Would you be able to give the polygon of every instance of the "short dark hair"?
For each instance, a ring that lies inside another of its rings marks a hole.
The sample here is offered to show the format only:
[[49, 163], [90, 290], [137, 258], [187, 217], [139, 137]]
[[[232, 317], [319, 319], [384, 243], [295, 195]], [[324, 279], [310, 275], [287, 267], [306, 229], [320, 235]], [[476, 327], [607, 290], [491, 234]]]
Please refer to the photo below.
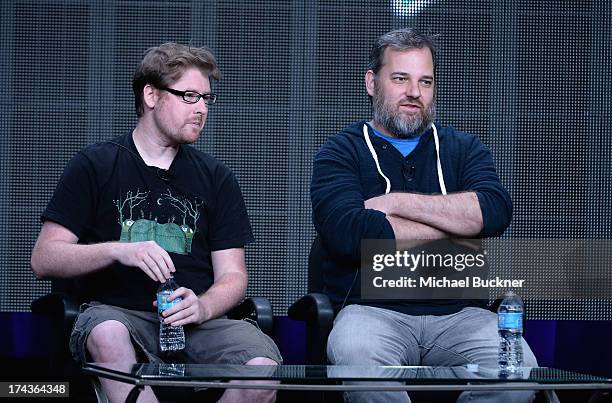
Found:
[[211, 50], [205, 47], [197, 48], [175, 43], [165, 43], [158, 46], [149, 48], [145, 53], [143, 58], [134, 74], [132, 83], [135, 99], [135, 106], [138, 117], [142, 116], [144, 112], [143, 99], [143, 90], [146, 85], [149, 84], [157, 88], [168, 87], [178, 81], [187, 68], [196, 67], [203, 75], [219, 80], [220, 74], [215, 58]]
[[376, 75], [382, 67], [385, 51], [388, 47], [398, 51], [404, 51], [414, 49], [421, 49], [426, 47], [430, 49], [435, 71], [437, 44], [436, 46], [437, 35], [423, 33], [413, 28], [403, 28], [388, 32], [378, 38], [371, 50], [368, 66], [368, 70], [372, 70]]

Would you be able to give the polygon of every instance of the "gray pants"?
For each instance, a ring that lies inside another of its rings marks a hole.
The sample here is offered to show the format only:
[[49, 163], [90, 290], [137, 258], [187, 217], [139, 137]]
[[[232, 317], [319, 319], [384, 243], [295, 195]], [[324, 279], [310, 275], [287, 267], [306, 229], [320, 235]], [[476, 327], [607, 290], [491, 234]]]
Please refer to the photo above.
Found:
[[[497, 315], [490, 311], [479, 308], [466, 308], [455, 314], [436, 316], [413, 316], [375, 307], [350, 305], [341, 310], [334, 322], [334, 326], [328, 340], [327, 353], [331, 363], [337, 365], [386, 365], [462, 366], [470, 363], [489, 368], [497, 368], [498, 350]], [[460, 395], [458, 402], [532, 402], [534, 391], [487, 391], [471, 392], [467, 391]], [[411, 402], [406, 392], [373, 392], [345, 392], [346, 402]], [[527, 367], [536, 367], [538, 362], [527, 344], [523, 339], [523, 365]]]

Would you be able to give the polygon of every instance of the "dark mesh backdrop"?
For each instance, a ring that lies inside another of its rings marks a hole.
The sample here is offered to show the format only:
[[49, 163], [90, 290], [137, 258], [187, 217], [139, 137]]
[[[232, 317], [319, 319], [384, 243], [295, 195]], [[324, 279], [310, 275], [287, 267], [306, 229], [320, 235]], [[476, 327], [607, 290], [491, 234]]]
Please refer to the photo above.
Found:
[[[29, 268], [29, 255], [40, 227], [39, 218], [67, 161], [84, 145], [130, 131], [136, 123], [130, 78], [145, 49], [169, 40], [212, 47], [219, 61], [223, 77], [214, 90], [219, 94], [197, 147], [219, 158], [234, 170], [244, 193], [257, 241], [246, 250], [250, 279], [249, 294], [268, 296], [278, 314], [285, 314], [287, 306], [307, 290], [307, 253], [314, 235], [310, 218], [309, 186], [313, 155], [328, 136], [357, 119], [370, 118], [370, 108], [363, 82], [369, 48], [377, 36], [395, 27], [414, 26], [441, 34], [438, 74], [438, 109], [441, 122], [476, 134], [492, 149], [502, 180], [510, 190], [515, 204], [514, 222], [505, 236], [516, 238], [611, 239], [612, 198], [611, 156], [611, 6], [609, 1], [380, 1], [367, 5], [354, 1], [191, 1], [0, 1], [0, 311], [28, 311], [31, 300], [49, 291], [50, 283], [36, 280]], [[540, 301], [529, 304], [528, 316], [535, 319], [612, 319], [612, 307], [609, 301], [576, 300], [557, 303]], [[608, 276], [608, 268], [602, 268], [601, 276]]]

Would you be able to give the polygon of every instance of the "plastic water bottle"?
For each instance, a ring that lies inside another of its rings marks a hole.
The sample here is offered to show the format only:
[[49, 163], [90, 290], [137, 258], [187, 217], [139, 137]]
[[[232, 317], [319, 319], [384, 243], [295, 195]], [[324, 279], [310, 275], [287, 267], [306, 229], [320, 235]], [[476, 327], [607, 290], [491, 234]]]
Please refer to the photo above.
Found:
[[505, 295], [501, 304], [498, 309], [499, 356], [498, 359], [500, 374], [504, 375], [516, 374], [520, 374], [523, 361], [522, 341], [523, 325], [523, 317], [524, 307], [522, 299], [515, 292], [511, 291]]
[[158, 375], [163, 376], [176, 377], [180, 377], [184, 376], [185, 372], [185, 364], [181, 363], [159, 363]]
[[159, 338], [160, 348], [162, 352], [183, 350], [185, 347], [185, 338], [183, 326], [172, 326], [164, 323], [162, 313], [163, 312], [182, 300], [179, 296], [172, 301], [168, 301], [168, 298], [172, 292], [179, 287], [171, 276], [168, 280], [160, 285], [157, 292], [157, 298], [158, 314], [160, 321], [160, 329]]

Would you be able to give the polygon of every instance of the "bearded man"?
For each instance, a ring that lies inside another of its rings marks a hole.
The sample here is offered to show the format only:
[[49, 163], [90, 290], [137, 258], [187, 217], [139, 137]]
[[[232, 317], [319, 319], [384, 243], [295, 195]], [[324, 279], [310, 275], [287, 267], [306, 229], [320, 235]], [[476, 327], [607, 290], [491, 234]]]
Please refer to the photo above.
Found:
[[[330, 298], [337, 314], [327, 347], [328, 360], [335, 365], [406, 365], [459, 366], [473, 364], [497, 369], [498, 339], [496, 314], [486, 309], [486, 301], [462, 299], [398, 300], [368, 300], [360, 297], [360, 273], [361, 241], [367, 239], [428, 240], [450, 238], [479, 238], [501, 235], [511, 222], [512, 203], [508, 193], [499, 180], [491, 154], [476, 136], [434, 124], [436, 107], [435, 48], [433, 37], [408, 28], [391, 31], [378, 38], [372, 50], [365, 78], [366, 90], [372, 101], [373, 120], [358, 122], [329, 138], [315, 157], [311, 188], [313, 219], [322, 258], [321, 269], [325, 292]], [[533, 391], [463, 392], [458, 401], [507, 402], [527, 402], [533, 399]], [[352, 402], [409, 402], [407, 392], [349, 392], [344, 396]], [[537, 366], [534, 355], [523, 340], [524, 366]]]

